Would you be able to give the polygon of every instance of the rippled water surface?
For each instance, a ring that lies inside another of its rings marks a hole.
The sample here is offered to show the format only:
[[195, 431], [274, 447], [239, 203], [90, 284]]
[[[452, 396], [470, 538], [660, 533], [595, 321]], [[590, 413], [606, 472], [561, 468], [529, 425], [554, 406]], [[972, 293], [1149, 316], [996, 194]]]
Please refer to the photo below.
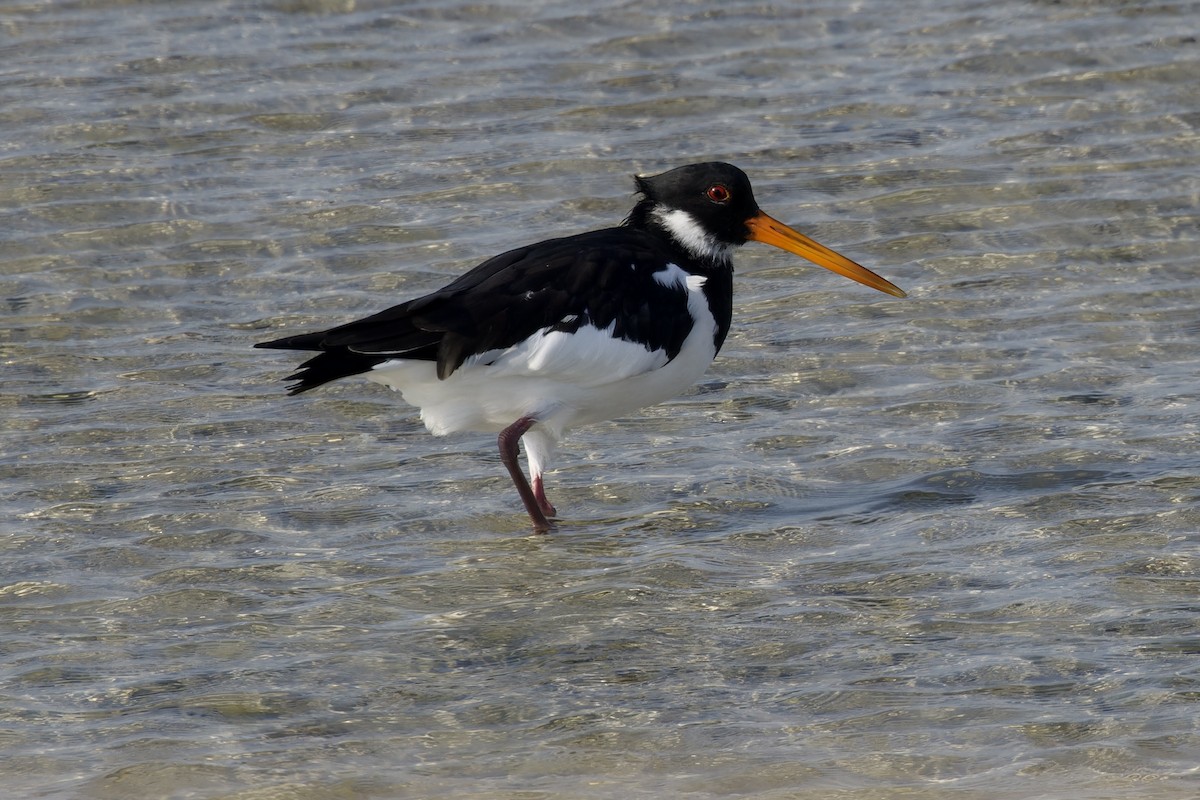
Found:
[[[1200, 58], [1194, 1], [694, 2], [32, 2], [0, 2], [0, 500], [0, 742], [0, 786], [21, 798], [918, 798], [1191, 798], [1200, 794], [1200, 485], [1197, 372], [1200, 335]], [[909, 299], [890, 299], [759, 245], [739, 253], [735, 331], [703, 383], [674, 402], [573, 434], [548, 485], [567, 521], [551, 536], [532, 536], [488, 434], [433, 439], [388, 390], [354, 379], [289, 399], [281, 389], [294, 355], [250, 349], [253, 342], [350, 320], [440, 285], [502, 248], [618, 222], [632, 203], [631, 175], [709, 158], [735, 161], [751, 174], [762, 207], [909, 289]]]

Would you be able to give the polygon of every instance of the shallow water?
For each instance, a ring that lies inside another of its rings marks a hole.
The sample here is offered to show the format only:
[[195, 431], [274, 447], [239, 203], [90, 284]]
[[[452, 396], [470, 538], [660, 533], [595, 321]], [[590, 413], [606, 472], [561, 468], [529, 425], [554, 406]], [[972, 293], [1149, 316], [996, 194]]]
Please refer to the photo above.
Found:
[[[14, 798], [316, 798], [366, 797], [1189, 798], [1200, 794], [1200, 480], [1197, 411], [1200, 65], [1193, 3], [1035, 2], [798, 3], [279, 2], [269, 3], [0, 3], [0, 375], [3, 574], [0, 578], [0, 782]], [[357, 379], [287, 399], [280, 383], [295, 357], [250, 349], [253, 342], [349, 320], [440, 285], [501, 248], [617, 222], [631, 205], [631, 175], [703, 159], [730, 159], [750, 172], [762, 207], [909, 289], [909, 299], [890, 299], [760, 246], [739, 253], [735, 331], [705, 380], [686, 396], [633, 417], [580, 430], [566, 443], [548, 490], [567, 520], [553, 536], [532, 536], [488, 435], [432, 439], [387, 390]]]

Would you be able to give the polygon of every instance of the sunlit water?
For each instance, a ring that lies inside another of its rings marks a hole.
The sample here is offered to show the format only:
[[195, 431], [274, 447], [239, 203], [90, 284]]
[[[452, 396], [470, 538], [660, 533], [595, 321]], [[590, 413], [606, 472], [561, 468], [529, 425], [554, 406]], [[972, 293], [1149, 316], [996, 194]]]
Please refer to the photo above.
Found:
[[[0, 578], [0, 786], [13, 798], [1001, 798], [1191, 798], [1200, 794], [1200, 492], [1197, 367], [1200, 332], [1200, 51], [1195, 3], [1045, 2], [502, 2], [30, 3], [0, 3], [0, 420], [3, 574]], [[255, 341], [344, 322], [436, 287], [502, 248], [618, 222], [632, 203], [631, 174], [706, 159], [730, 159], [750, 172], [762, 207], [909, 289], [909, 299], [890, 299], [759, 245], [739, 254], [734, 333], [703, 383], [677, 401], [573, 435], [548, 486], [566, 521], [552, 536], [533, 536], [488, 435], [433, 439], [384, 388], [351, 379], [293, 399], [281, 392], [294, 355], [250, 350]]]

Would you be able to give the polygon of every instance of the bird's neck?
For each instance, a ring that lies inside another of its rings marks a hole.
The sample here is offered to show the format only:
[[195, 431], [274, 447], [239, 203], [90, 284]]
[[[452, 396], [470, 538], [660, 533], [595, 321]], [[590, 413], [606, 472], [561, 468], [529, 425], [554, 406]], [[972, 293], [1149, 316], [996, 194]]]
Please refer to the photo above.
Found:
[[669, 240], [675, 248], [681, 250], [700, 266], [713, 271], [731, 269], [733, 246], [720, 241], [706, 231], [692, 215], [685, 211], [666, 207], [648, 200], [643, 200], [637, 204], [625, 222], [628, 226], [657, 234]]

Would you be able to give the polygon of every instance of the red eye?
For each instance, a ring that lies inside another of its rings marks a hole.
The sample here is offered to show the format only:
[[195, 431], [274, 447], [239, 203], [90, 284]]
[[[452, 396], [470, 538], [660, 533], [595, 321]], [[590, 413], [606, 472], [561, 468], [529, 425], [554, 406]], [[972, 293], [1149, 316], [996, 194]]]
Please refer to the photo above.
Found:
[[707, 198], [713, 202], [720, 204], [727, 203], [731, 197], [731, 193], [725, 185], [721, 184], [712, 184], [705, 192]]

